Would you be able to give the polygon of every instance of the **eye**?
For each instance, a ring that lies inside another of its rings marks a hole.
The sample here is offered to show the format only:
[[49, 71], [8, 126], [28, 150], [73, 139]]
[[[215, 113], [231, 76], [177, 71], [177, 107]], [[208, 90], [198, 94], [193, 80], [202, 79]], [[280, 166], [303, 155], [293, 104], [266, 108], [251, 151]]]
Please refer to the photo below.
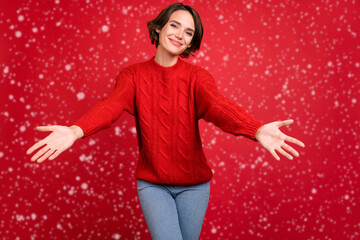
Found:
[[171, 24], [169, 25], [176, 28], [177, 26], [175, 24]]
[[188, 35], [191, 36], [192, 36], [192, 33], [191, 32], [187, 32]]

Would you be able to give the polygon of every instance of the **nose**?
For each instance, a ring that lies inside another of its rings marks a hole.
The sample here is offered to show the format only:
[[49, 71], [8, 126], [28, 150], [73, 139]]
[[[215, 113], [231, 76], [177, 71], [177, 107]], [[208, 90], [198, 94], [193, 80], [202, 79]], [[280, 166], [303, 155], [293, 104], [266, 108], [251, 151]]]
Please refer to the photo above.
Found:
[[178, 30], [175, 35], [177, 37], [175, 38], [182, 39], [182, 33], [183, 35], [182, 30]]

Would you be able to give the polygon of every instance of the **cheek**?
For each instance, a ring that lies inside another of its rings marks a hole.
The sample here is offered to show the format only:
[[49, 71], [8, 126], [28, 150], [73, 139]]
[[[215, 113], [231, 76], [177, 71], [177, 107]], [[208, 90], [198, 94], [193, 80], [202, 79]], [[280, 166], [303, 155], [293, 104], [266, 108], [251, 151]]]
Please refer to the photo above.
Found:
[[186, 40], [187, 45], [191, 44], [191, 43], [193, 39], [193, 37], [188, 37]]
[[164, 42], [166, 37], [166, 33], [165, 35], [164, 32], [159, 36], [159, 41]]

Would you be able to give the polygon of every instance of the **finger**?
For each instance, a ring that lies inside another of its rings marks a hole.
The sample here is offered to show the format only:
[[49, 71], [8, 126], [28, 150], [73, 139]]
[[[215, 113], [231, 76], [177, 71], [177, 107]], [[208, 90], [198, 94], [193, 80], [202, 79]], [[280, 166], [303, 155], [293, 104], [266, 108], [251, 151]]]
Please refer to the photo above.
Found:
[[299, 153], [293, 148], [287, 144], [285, 142], [282, 146], [282, 148], [288, 152], [289, 152], [294, 156], [299, 157]]
[[53, 129], [54, 131], [53, 126], [38, 126], [35, 128], [39, 131], [44, 132], [49, 131], [53, 131]]
[[42, 139], [41, 141], [40, 139], [40, 141], [36, 143], [28, 149], [26, 153], [29, 155], [30, 154], [35, 150], [37, 149], [45, 144]]
[[36, 154], [32, 156], [31, 161], [35, 161], [46, 152], [50, 149], [48, 146], [44, 146], [43, 148], [39, 150]]
[[280, 158], [276, 153], [274, 150], [271, 150], [269, 151], [272, 156], [277, 160], [278, 160], [279, 162]]
[[279, 149], [276, 149], [280, 154], [290, 160], [293, 160], [293, 157], [281, 148], [277, 148]]
[[49, 160], [53, 160], [63, 152], [59, 150], [56, 150], [49, 158]]
[[290, 142], [291, 143], [295, 144], [301, 147], [305, 147], [305, 144], [302, 142], [292, 137], [287, 136], [285, 140], [286, 141]]
[[48, 151], [42, 156], [37, 160], [37, 163], [42, 163], [44, 161], [55, 152], [55, 150], [49, 149], [49, 151]]
[[290, 119], [286, 120], [277, 122], [277, 126], [280, 127], [288, 126], [292, 124], [294, 121], [295, 120]]

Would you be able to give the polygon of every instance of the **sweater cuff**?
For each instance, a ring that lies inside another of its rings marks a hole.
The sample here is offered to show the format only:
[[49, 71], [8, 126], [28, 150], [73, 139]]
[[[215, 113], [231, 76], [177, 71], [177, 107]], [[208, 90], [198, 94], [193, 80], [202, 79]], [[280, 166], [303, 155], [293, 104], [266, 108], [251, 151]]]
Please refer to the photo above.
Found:
[[77, 120], [70, 125], [75, 125], [81, 128], [84, 134], [82, 138], [84, 138], [90, 135], [90, 132], [88, 128], [86, 128], [86, 124], [81, 121], [81, 119], [79, 119]]
[[260, 127], [261, 127], [266, 124], [263, 123], [258, 121], [255, 121], [257, 122], [253, 122], [255, 123], [251, 125], [250, 132], [251, 132], [249, 136], [250, 138], [251, 139], [257, 142], [257, 138], [256, 140], [255, 136]]

